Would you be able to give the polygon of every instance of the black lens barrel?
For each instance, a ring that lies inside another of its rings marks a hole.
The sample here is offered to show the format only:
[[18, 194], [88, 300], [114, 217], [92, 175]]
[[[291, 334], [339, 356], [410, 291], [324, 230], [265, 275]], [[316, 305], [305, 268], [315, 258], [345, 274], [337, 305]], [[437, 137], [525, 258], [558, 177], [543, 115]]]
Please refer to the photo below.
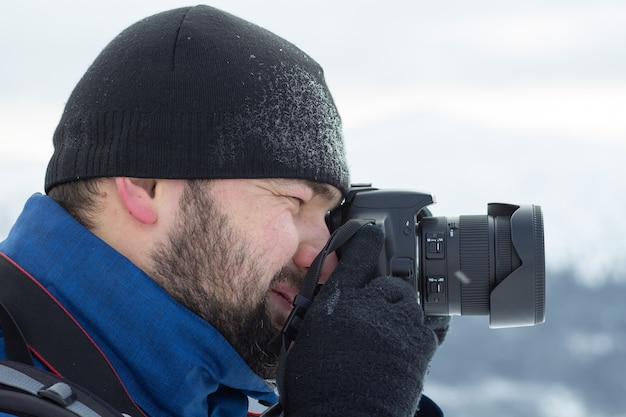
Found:
[[[545, 263], [542, 214], [539, 206], [522, 206], [491, 203], [487, 215], [463, 215], [456, 217], [423, 217], [418, 228], [418, 238], [422, 240], [420, 258], [420, 277], [423, 307], [426, 314], [439, 315], [490, 315], [490, 327], [508, 327], [534, 325], [545, 321]], [[434, 257], [429, 254], [428, 242], [433, 235], [446, 237], [440, 244], [447, 250], [440, 257]], [[446, 285], [433, 287], [433, 281]]]

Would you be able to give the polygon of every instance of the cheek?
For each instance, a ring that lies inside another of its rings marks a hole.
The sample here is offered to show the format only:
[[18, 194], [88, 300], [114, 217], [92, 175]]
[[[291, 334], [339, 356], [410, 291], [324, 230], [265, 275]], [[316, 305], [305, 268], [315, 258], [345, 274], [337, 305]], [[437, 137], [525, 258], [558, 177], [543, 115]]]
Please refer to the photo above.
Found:
[[299, 235], [291, 214], [282, 214], [264, 223], [259, 223], [259, 229], [256, 234], [257, 235], [256, 242], [252, 242], [263, 256], [262, 262], [272, 269], [272, 273], [275, 273], [289, 262], [296, 252], [299, 244]]

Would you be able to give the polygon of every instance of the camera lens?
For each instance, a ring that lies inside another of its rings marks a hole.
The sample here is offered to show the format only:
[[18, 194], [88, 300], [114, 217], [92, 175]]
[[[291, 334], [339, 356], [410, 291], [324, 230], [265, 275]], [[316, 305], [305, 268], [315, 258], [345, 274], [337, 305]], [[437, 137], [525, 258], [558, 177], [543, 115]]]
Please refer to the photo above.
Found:
[[534, 325], [545, 321], [545, 262], [542, 212], [538, 205], [522, 206], [492, 203], [488, 207], [488, 215], [463, 215], [456, 217], [418, 217], [419, 261], [419, 288], [423, 307], [426, 314], [437, 315], [490, 315], [490, 327], [505, 327]]

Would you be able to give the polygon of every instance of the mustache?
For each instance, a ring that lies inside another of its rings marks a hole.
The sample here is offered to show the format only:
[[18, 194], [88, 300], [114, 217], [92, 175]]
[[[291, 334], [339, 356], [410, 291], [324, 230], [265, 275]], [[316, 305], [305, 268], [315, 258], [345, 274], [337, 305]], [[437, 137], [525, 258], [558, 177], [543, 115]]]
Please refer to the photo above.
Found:
[[300, 289], [304, 280], [305, 274], [298, 272], [292, 270], [284, 266], [274, 277], [271, 282], [270, 287], [277, 284], [288, 284]]

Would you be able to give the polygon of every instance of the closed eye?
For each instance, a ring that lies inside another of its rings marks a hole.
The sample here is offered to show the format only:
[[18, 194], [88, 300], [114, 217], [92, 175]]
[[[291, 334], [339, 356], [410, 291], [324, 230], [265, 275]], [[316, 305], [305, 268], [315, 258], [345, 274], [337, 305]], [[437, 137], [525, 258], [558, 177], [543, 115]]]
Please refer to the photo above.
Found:
[[291, 200], [298, 205], [301, 205], [305, 203], [305, 202], [302, 198], [294, 196], [286, 196], [287, 198]]

